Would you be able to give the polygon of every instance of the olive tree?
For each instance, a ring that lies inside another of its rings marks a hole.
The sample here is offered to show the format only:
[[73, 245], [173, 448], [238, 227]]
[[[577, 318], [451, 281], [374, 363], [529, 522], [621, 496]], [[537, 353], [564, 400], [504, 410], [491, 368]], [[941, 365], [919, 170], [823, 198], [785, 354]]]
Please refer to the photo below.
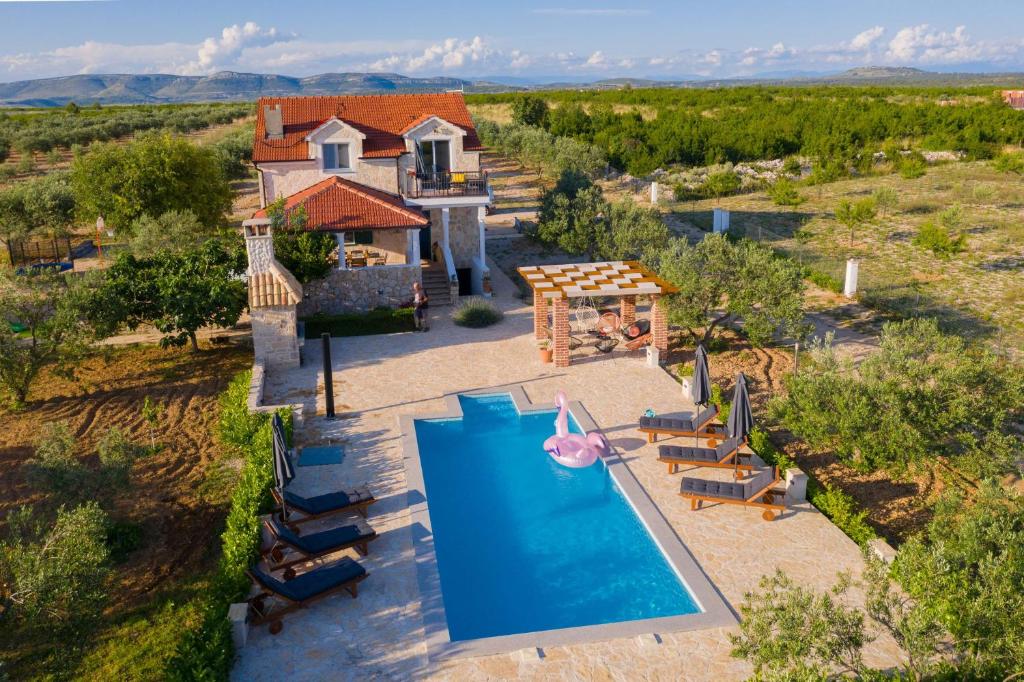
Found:
[[664, 298], [670, 322], [682, 326], [695, 342], [707, 344], [727, 322], [741, 319], [746, 333], [754, 344], [761, 345], [768, 342], [776, 332], [801, 337], [804, 333], [802, 305], [804, 285], [800, 270], [793, 262], [775, 257], [770, 248], [748, 240], [734, 242], [722, 235], [711, 234], [693, 247], [685, 239], [673, 239], [666, 248], [648, 253], [644, 260], [660, 274], [678, 288], [678, 292]]
[[519, 124], [542, 127], [544, 126], [548, 116], [548, 106], [545, 100], [541, 97], [534, 95], [524, 95], [514, 99], [511, 106], [513, 121]]

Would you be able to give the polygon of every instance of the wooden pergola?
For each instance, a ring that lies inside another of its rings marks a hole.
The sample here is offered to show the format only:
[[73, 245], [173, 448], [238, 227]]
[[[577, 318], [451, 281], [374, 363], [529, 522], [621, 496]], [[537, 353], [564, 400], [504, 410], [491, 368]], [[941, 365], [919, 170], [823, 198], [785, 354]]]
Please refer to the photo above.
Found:
[[647, 296], [652, 300], [651, 321], [652, 344], [663, 354], [668, 350], [668, 326], [664, 306], [659, 303], [661, 296], [678, 292], [677, 288], [636, 261], [611, 261], [593, 263], [528, 266], [517, 268], [518, 272], [531, 287], [534, 297], [534, 331], [536, 340], [548, 339], [548, 304], [552, 307], [552, 333], [554, 364], [563, 368], [570, 365], [569, 344], [570, 337], [569, 314], [569, 299], [588, 297], [615, 297], [620, 299], [620, 316], [623, 326], [636, 321], [636, 296]]

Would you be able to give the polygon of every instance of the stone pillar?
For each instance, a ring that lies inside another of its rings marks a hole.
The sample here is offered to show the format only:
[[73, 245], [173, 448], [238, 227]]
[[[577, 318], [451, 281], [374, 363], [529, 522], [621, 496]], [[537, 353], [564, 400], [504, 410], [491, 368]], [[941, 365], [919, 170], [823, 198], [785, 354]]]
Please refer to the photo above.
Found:
[[541, 291], [534, 291], [534, 332], [536, 340], [544, 340], [548, 338], [547, 334], [548, 324], [548, 304]]
[[345, 232], [335, 232], [335, 237], [338, 247], [338, 269], [342, 270], [347, 268], [345, 254]]
[[658, 349], [660, 356], [663, 362], [667, 357], [668, 345], [668, 330], [667, 315], [663, 304], [660, 300], [660, 296], [652, 296], [651, 317], [651, 331], [653, 338], [652, 345]]
[[442, 246], [450, 248], [450, 242], [449, 238], [450, 230], [450, 210], [447, 206], [441, 209], [442, 223], [442, 231], [443, 237]]
[[621, 324], [624, 326], [632, 325], [636, 320], [636, 296], [625, 296], [621, 298], [620, 305], [620, 314]]
[[479, 258], [481, 263], [481, 267], [486, 268], [486, 255], [485, 240], [486, 236], [485, 211], [485, 207], [478, 207], [478, 219], [479, 241]]
[[[250, 293], [250, 313], [254, 354], [256, 360], [263, 360], [268, 367], [297, 367], [301, 363], [297, 332], [297, 313], [295, 305], [253, 305], [252, 291]], [[249, 266], [248, 271], [251, 286], [254, 277], [283, 270], [282, 266], [275, 260], [272, 230], [268, 223], [255, 222], [243, 226]], [[301, 297], [301, 287], [297, 296]]]
[[568, 298], [555, 298], [553, 302], [553, 328], [554, 348], [553, 359], [556, 367], [566, 367], [570, 366], [569, 345], [569, 309]]

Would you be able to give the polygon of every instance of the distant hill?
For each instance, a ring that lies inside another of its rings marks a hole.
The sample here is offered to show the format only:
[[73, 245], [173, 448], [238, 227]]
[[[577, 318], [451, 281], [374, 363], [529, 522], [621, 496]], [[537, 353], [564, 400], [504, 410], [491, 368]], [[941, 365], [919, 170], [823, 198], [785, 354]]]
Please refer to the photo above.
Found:
[[981, 85], [1017, 87], [1024, 85], [1024, 73], [937, 73], [906, 67], [869, 67], [855, 68], [839, 73], [819, 73], [795, 72], [757, 75], [752, 77], [711, 79], [688, 75], [670, 80], [635, 78], [613, 78], [584, 82], [552, 79], [547, 82], [495, 77], [485, 80], [469, 80], [450, 77], [410, 77], [394, 73], [326, 73], [302, 78], [271, 74], [242, 73], [225, 71], [206, 76], [184, 76], [165, 74], [93, 74], [0, 83], [0, 106], [62, 106], [71, 101], [81, 104], [148, 104], [221, 101], [251, 101], [263, 96], [282, 96], [427, 92], [464, 89], [467, 93], [562, 89], [609, 89], [653, 87], [707, 88], [752, 85], [906, 85], [958, 86]]
[[206, 76], [182, 76], [166, 74], [140, 75], [125, 74], [81, 75], [4, 83], [0, 83], [0, 105], [61, 106], [71, 101], [81, 104], [151, 104], [185, 102], [254, 100], [261, 96], [360, 94], [440, 91], [462, 89], [468, 92], [506, 91], [517, 89], [513, 86], [447, 77], [414, 78], [392, 73], [327, 73], [301, 78], [270, 74], [221, 72]]

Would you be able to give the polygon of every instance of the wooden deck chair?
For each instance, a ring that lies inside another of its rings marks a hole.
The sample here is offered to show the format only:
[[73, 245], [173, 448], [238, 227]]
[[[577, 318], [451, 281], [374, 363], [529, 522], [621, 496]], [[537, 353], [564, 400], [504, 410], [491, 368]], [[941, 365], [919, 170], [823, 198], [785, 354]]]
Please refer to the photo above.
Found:
[[740, 448], [746, 443], [737, 439], [727, 439], [714, 448], [667, 445], [660, 445], [658, 460], [667, 464], [669, 473], [676, 473], [680, 465], [735, 469], [736, 478], [741, 478], [744, 471], [753, 471], [753, 466], [749, 464], [743, 464], [738, 461], [742, 457], [751, 457], [746, 453], [739, 453]]
[[[368, 576], [364, 567], [350, 557], [345, 557], [336, 562], [323, 565], [288, 580], [279, 580], [257, 566], [247, 569], [247, 574], [259, 590], [257, 595], [249, 599], [249, 623], [256, 626], [268, 623], [271, 634], [278, 634], [283, 626], [281, 619], [286, 614], [305, 607], [314, 602], [344, 590], [356, 599], [358, 595], [358, 584]], [[281, 602], [282, 606], [274, 607], [270, 600]]]
[[[766, 521], [774, 520], [777, 512], [785, 510], [784, 497], [786, 491], [772, 489], [781, 481], [777, 467], [764, 470], [743, 483], [709, 481], [702, 479], [684, 477], [681, 482], [680, 495], [691, 501], [691, 510], [700, 509], [704, 501], [749, 506], [763, 509], [762, 518]], [[776, 504], [776, 498], [784, 501]]]
[[271, 570], [286, 568], [346, 549], [353, 548], [362, 556], [367, 556], [369, 549], [369, 542], [377, 538], [377, 532], [360, 519], [355, 519], [350, 524], [302, 536], [294, 529], [270, 516], [264, 520], [264, 525], [273, 539], [270, 547], [261, 551]]
[[272, 494], [279, 507], [278, 514], [281, 521], [293, 526], [327, 517], [339, 513], [356, 512], [366, 519], [369, 506], [376, 502], [375, 496], [365, 487], [356, 487], [348, 491], [340, 491], [307, 497], [295, 493], [286, 488], [281, 490], [274, 486]]
[[718, 405], [712, 404], [701, 410], [692, 418], [656, 417], [640, 417], [638, 431], [647, 434], [649, 443], [655, 443], [658, 435], [702, 437], [708, 438], [715, 437], [721, 437], [725, 432], [721, 426], [712, 424], [713, 420], [718, 416], [719, 410]]

